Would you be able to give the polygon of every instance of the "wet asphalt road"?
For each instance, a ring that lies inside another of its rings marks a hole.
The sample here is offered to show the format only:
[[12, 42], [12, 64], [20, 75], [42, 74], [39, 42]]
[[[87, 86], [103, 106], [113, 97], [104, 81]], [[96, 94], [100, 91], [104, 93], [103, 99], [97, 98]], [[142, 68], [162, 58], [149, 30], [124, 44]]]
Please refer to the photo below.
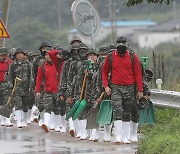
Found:
[[10, 128], [0, 126], [0, 154], [55, 154], [75, 154], [73, 153], [82, 154], [134, 154], [136, 150], [137, 146], [135, 143], [127, 145], [115, 145], [113, 142], [109, 143], [105, 143], [101, 140], [98, 142], [85, 141], [81, 141], [78, 139], [74, 137], [69, 137], [71, 136], [67, 133], [59, 133], [52, 131], [48, 133], [46, 133], [39, 127], [37, 123], [33, 123], [22, 129], [17, 129], [15, 124], [14, 127], [8, 127]]

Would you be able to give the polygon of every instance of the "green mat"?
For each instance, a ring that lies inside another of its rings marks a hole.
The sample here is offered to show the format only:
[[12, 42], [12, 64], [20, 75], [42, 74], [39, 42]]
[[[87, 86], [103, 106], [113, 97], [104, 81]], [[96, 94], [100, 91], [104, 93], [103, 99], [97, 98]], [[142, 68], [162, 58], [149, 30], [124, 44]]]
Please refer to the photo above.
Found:
[[146, 123], [149, 124], [154, 124], [156, 122], [154, 108], [153, 104], [150, 100], [149, 103], [149, 109], [145, 109], [140, 111], [139, 114], [139, 123], [138, 121], [139, 125], [142, 125]]
[[107, 124], [111, 124], [112, 120], [112, 107], [111, 100], [103, 100], [100, 106], [100, 108], [97, 121], [98, 124], [104, 124], [102, 125]]

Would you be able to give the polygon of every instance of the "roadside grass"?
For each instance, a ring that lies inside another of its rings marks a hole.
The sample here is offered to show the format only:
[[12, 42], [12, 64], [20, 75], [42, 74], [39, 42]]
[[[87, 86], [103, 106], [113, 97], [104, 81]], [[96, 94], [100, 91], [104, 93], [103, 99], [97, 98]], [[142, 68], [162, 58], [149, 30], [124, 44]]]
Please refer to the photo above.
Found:
[[155, 108], [156, 117], [156, 121], [157, 120], [155, 125], [148, 125], [148, 124], [141, 126], [140, 130], [141, 134], [143, 134], [141, 139], [139, 139], [138, 148], [138, 154], [180, 154], [180, 110], [171, 109], [163, 108]]

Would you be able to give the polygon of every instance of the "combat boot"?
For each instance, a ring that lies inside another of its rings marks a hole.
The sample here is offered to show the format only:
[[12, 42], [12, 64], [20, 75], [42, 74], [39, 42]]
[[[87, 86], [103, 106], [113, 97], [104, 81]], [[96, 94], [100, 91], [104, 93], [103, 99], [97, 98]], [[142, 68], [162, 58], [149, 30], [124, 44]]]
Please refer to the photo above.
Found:
[[65, 119], [66, 115], [62, 116], [61, 117], [61, 122], [62, 126], [60, 130], [61, 133], [65, 133], [66, 131], [66, 120]]
[[55, 115], [55, 130], [56, 132], [60, 132], [60, 119], [61, 121], [60, 117], [61, 119], [60, 115]]
[[1, 126], [5, 126], [5, 120], [6, 120], [4, 116], [1, 116]]
[[13, 125], [10, 120], [10, 116], [9, 118], [5, 117], [5, 123], [6, 127], [13, 127]]
[[111, 132], [112, 124], [108, 125], [104, 125], [104, 142], [110, 142], [111, 140]]
[[123, 144], [130, 144], [129, 138], [130, 130], [130, 122], [122, 122], [122, 140]]
[[81, 137], [81, 133], [80, 129], [81, 129], [79, 125], [79, 120], [77, 119], [73, 121], [76, 132], [76, 137], [79, 138]]
[[45, 111], [39, 113], [40, 116], [39, 125], [41, 127], [44, 122], [44, 112]]
[[75, 128], [74, 125], [74, 121], [72, 119], [71, 117], [69, 120], [69, 133], [73, 138], [74, 136], [75, 130], [74, 132]]
[[50, 117], [50, 124], [49, 128], [50, 130], [54, 130], [55, 128], [56, 118], [56, 114], [55, 116], [54, 112], [51, 112]]
[[138, 136], [137, 132], [138, 128], [138, 123], [136, 123], [132, 121], [130, 123], [130, 134], [129, 141], [134, 142], [138, 142]]
[[84, 120], [80, 120], [81, 125], [82, 135], [80, 138], [80, 140], [87, 140], [88, 135], [87, 134], [86, 126], [87, 124], [87, 120], [85, 118]]
[[27, 118], [28, 112], [23, 112], [22, 110], [22, 127], [26, 127], [27, 125]]
[[44, 124], [43, 122], [42, 127], [45, 131], [45, 132], [49, 132], [49, 128], [50, 114], [46, 112], [44, 114]]
[[115, 142], [117, 144], [122, 144], [122, 120], [117, 120], [115, 121], [114, 122], [114, 128]]
[[16, 123], [18, 128], [22, 128], [22, 123], [21, 119], [22, 119], [21, 115], [22, 115], [20, 110], [16, 110], [15, 113], [16, 119]]

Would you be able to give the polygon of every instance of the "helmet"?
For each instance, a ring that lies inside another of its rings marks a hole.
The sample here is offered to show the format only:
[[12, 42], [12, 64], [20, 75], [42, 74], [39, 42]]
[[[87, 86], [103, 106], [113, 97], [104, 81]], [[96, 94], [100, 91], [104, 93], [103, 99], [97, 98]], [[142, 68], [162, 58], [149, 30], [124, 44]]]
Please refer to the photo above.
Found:
[[15, 51], [14, 55], [15, 57], [17, 53], [23, 53], [25, 55], [26, 54], [24, 50], [21, 48], [17, 48]]
[[108, 52], [108, 47], [107, 46], [103, 46], [99, 48], [99, 54], [107, 54]]
[[87, 56], [90, 54], [96, 54], [98, 57], [99, 55], [96, 49], [90, 48], [92, 49], [89, 49], [86, 55]]
[[127, 46], [127, 41], [125, 36], [121, 36], [119, 37], [118, 37], [116, 41], [118, 47], [120, 45]]
[[0, 55], [8, 54], [8, 52], [7, 48], [3, 47], [1, 47], [0, 50]]
[[71, 45], [74, 44], [75, 41], [79, 41], [77, 42], [82, 43], [80, 38], [77, 36], [73, 36], [73, 37], [70, 43]]
[[58, 44], [55, 44], [53, 48], [55, 50], [60, 50], [61, 48], [62, 47]]
[[70, 57], [70, 53], [68, 49], [66, 48], [62, 49], [61, 50], [59, 53], [59, 54], [65, 61], [69, 59]]
[[40, 47], [39, 49], [40, 51], [42, 47], [51, 47], [51, 46], [48, 41], [43, 41], [45, 42], [42, 42]]
[[80, 43], [78, 47], [78, 50], [77, 51], [79, 56], [81, 60], [85, 59], [86, 55], [87, 55], [88, 49], [87, 45], [83, 43]]
[[150, 82], [152, 80], [154, 75], [152, 71], [148, 69], [145, 70], [147, 81]]
[[78, 44], [72, 44], [70, 47], [70, 52], [73, 50], [77, 50], [79, 46]]
[[78, 50], [81, 49], [88, 49], [87, 45], [84, 43], [80, 43], [78, 46]]

